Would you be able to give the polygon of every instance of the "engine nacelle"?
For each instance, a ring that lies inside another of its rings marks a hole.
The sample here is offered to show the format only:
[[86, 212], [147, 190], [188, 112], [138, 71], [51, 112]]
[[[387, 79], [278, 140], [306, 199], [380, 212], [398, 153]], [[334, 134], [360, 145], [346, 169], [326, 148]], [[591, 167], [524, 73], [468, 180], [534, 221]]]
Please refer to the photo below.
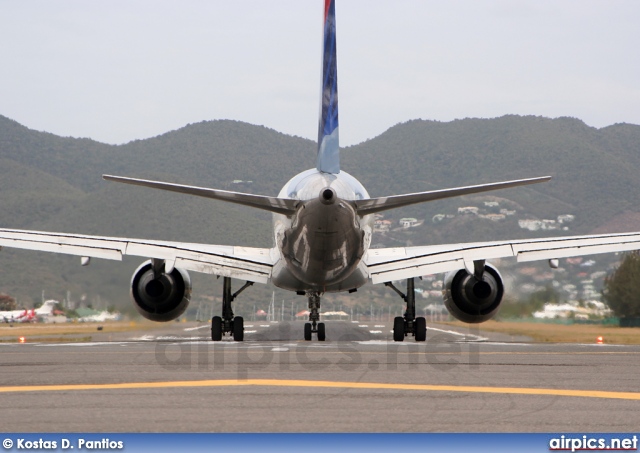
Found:
[[192, 289], [189, 274], [184, 270], [175, 268], [169, 273], [161, 273], [159, 278], [155, 279], [151, 260], [142, 263], [134, 272], [131, 283], [131, 296], [138, 312], [145, 318], [153, 321], [164, 322], [174, 320], [184, 313], [188, 306]]
[[491, 319], [498, 311], [504, 292], [504, 287], [502, 279], [497, 269], [489, 264], [485, 264], [484, 273], [480, 281], [463, 269], [451, 272], [446, 275], [444, 282], [444, 303], [450, 314], [459, 320], [468, 323], [480, 323]]

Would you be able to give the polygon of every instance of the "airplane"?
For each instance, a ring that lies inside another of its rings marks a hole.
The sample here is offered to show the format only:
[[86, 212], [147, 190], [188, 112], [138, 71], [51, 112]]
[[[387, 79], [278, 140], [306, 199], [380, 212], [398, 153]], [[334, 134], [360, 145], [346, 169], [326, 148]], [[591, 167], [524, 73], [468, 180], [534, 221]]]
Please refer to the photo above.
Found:
[[[131, 298], [142, 317], [159, 322], [174, 320], [184, 313], [190, 301], [192, 287], [188, 271], [212, 274], [224, 278], [221, 314], [211, 319], [211, 340], [219, 341], [228, 334], [236, 341], [244, 340], [244, 319], [233, 312], [233, 301], [253, 283], [270, 284], [308, 297], [309, 317], [304, 326], [303, 339], [310, 342], [314, 333], [318, 341], [326, 341], [326, 327], [320, 320], [321, 295], [334, 292], [353, 292], [368, 282], [386, 285], [407, 303], [404, 316], [393, 319], [393, 340], [399, 342], [410, 336], [420, 343], [426, 341], [426, 319], [415, 315], [415, 278], [430, 274], [444, 273], [444, 303], [451, 315], [465, 323], [479, 323], [490, 319], [498, 312], [504, 293], [504, 284], [499, 271], [488, 260], [515, 256], [517, 262], [547, 260], [552, 268], [558, 267], [558, 258], [640, 249], [640, 232], [632, 233], [404, 247], [370, 249], [375, 213], [419, 203], [549, 181], [549, 176], [372, 198], [360, 182], [340, 168], [335, 0], [324, 0], [321, 99], [316, 167], [296, 175], [285, 184], [277, 196], [267, 196], [103, 174], [105, 180], [214, 199], [268, 211], [273, 214], [273, 248], [261, 248], [161, 241], [7, 229], [0, 229], [0, 246], [61, 253], [80, 256], [82, 265], [89, 265], [91, 258], [121, 260], [125, 254], [147, 258], [134, 272], [131, 282]], [[232, 279], [246, 281], [236, 292], [232, 291]], [[392, 283], [399, 280], [407, 281], [404, 292]]]
[[59, 303], [54, 300], [49, 300], [44, 302], [41, 306], [36, 309], [32, 309], [5, 311], [0, 311], [0, 316], [6, 323], [19, 322], [35, 322], [40, 317], [52, 315], [55, 305]]
[[27, 309], [23, 310], [0, 311], [0, 316], [5, 323], [24, 322], [28, 322], [32, 319], [34, 315]]
[[80, 322], [96, 322], [115, 321], [120, 320], [121, 315], [118, 313], [110, 313], [106, 310], [100, 312], [95, 314], [82, 317], [77, 320]]

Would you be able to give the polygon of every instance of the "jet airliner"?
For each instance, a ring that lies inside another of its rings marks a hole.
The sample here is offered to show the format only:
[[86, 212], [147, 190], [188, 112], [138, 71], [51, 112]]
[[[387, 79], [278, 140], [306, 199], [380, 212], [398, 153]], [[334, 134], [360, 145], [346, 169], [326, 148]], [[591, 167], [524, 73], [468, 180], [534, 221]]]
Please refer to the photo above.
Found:
[[17, 322], [21, 323], [26, 322], [35, 322], [40, 318], [49, 316], [53, 314], [55, 307], [58, 302], [54, 300], [47, 300], [38, 309], [32, 309], [5, 311], [0, 311], [0, 318], [7, 323]]
[[[237, 341], [244, 339], [244, 318], [233, 315], [233, 302], [240, 293], [255, 283], [270, 284], [308, 297], [309, 319], [304, 326], [303, 339], [325, 341], [326, 335], [325, 323], [320, 322], [321, 296], [330, 292], [352, 292], [368, 282], [387, 285], [407, 303], [404, 316], [394, 318], [393, 339], [399, 342], [410, 336], [417, 341], [426, 341], [426, 318], [416, 316], [414, 278], [437, 273], [444, 273], [444, 303], [452, 316], [467, 323], [480, 323], [492, 318], [499, 310], [505, 287], [499, 272], [488, 260], [514, 256], [518, 262], [548, 259], [551, 267], [557, 267], [559, 258], [640, 249], [640, 233], [601, 235], [371, 249], [373, 214], [413, 204], [548, 181], [548, 176], [375, 198], [371, 198], [361, 183], [340, 167], [335, 0], [325, 0], [320, 111], [316, 167], [290, 178], [277, 196], [251, 194], [117, 176], [103, 175], [106, 180], [225, 201], [273, 212], [273, 248], [228, 246], [5, 229], [0, 229], [0, 246], [54, 252], [80, 256], [82, 264], [88, 264], [91, 258], [121, 260], [125, 254], [147, 258], [134, 272], [131, 282], [131, 297], [136, 308], [144, 318], [156, 321], [170, 321], [182, 315], [189, 304], [192, 288], [188, 271], [212, 274], [224, 278], [221, 313], [211, 319], [211, 339], [218, 342], [227, 334]], [[404, 291], [392, 283], [399, 280], [407, 281]], [[233, 280], [246, 281], [233, 293]]]

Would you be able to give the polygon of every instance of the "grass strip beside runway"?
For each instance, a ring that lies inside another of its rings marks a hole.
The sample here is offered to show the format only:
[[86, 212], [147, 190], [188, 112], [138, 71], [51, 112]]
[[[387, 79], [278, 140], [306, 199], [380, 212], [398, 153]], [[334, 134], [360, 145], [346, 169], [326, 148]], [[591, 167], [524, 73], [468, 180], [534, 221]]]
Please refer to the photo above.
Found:
[[640, 392], [618, 392], [608, 391], [534, 388], [466, 386], [414, 384], [374, 383], [295, 380], [254, 379], [244, 380], [211, 380], [189, 381], [141, 382], [102, 384], [78, 384], [56, 385], [22, 386], [10, 386], [0, 387], [0, 393], [33, 392], [100, 390], [150, 389], [165, 388], [239, 387], [244, 386], [273, 387], [317, 388], [326, 388], [368, 390], [387, 390], [437, 392], [452, 392], [498, 394], [550, 396], [640, 400]]
[[509, 335], [530, 337], [534, 342], [553, 343], [572, 343], [595, 344], [597, 337], [603, 337], [604, 344], [635, 345], [640, 344], [640, 327], [621, 327], [609, 325], [589, 324], [577, 324], [569, 325], [547, 322], [524, 322], [490, 320], [480, 324], [471, 325], [457, 321], [442, 324], [462, 328], [461, 332], [468, 330], [470, 334], [484, 335], [488, 332], [502, 333]]

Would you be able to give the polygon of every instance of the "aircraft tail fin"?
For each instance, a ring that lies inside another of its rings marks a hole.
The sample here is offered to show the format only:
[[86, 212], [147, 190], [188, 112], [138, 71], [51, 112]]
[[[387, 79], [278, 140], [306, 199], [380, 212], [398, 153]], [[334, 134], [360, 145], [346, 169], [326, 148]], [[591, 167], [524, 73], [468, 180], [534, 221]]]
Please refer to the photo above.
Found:
[[54, 300], [47, 300], [37, 309], [34, 310], [34, 316], [35, 314], [44, 315], [48, 315], [52, 313], [56, 304], [58, 304], [58, 301]]
[[317, 168], [320, 172], [335, 174], [340, 173], [339, 148], [338, 105], [337, 70], [336, 33], [335, 6], [335, 0], [325, 0], [324, 11], [323, 66], [322, 76], [320, 117], [318, 137]]

